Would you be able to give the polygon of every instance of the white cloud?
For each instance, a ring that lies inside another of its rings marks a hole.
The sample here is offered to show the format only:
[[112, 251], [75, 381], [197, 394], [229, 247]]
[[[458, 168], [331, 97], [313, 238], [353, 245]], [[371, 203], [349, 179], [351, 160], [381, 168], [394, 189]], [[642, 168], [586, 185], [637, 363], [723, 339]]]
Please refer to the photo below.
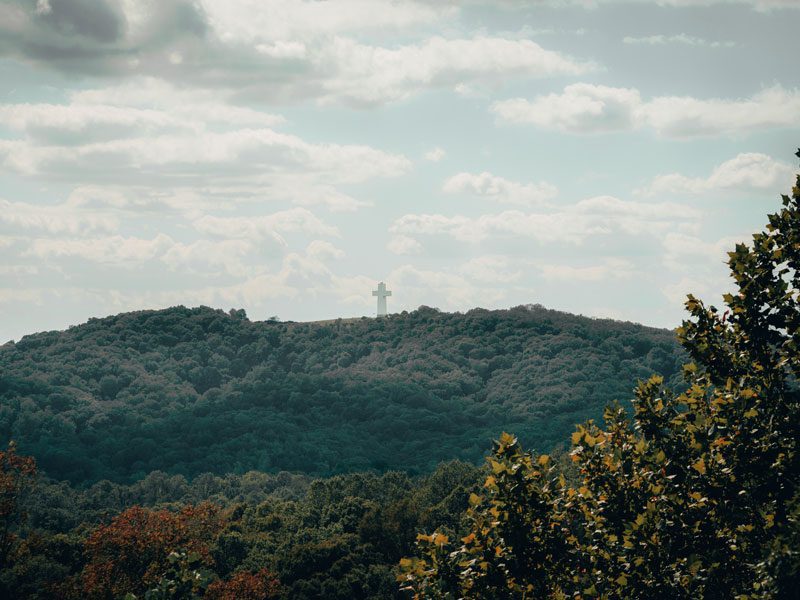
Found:
[[306, 252], [309, 256], [324, 262], [334, 259], [340, 259], [345, 256], [345, 252], [327, 241], [321, 240], [314, 240], [307, 247]]
[[69, 194], [65, 205], [87, 212], [106, 214], [133, 219], [140, 217], [155, 216], [162, 220], [170, 217], [181, 216], [190, 220], [198, 218], [209, 211], [230, 210], [234, 205], [228, 194], [243, 193], [241, 188], [229, 188], [221, 189], [209, 186], [204, 188], [184, 188], [178, 187], [163, 189], [135, 185], [127, 186], [111, 184], [107, 185], [92, 184], [75, 187]]
[[722, 274], [717, 276], [700, 278], [687, 276], [681, 277], [676, 280], [661, 285], [661, 292], [674, 307], [683, 307], [689, 293], [711, 305], [720, 306], [721, 296], [732, 287], [730, 283]]
[[172, 269], [206, 276], [224, 273], [238, 277], [245, 276], [253, 270], [245, 265], [246, 258], [254, 253], [254, 245], [242, 240], [223, 240], [219, 241], [197, 240], [188, 244], [177, 242], [167, 235], [159, 234], [150, 239], [117, 235], [79, 239], [63, 239], [41, 238], [33, 239], [20, 256], [29, 258], [33, 257], [50, 265], [54, 259], [76, 258], [100, 265], [129, 269], [140, 268], [150, 261], [158, 260]]
[[108, 206], [118, 209], [124, 208], [132, 205], [135, 201], [128, 195], [127, 190], [111, 187], [107, 187], [87, 185], [75, 188], [70, 192], [66, 202], [67, 206], [78, 207], [91, 207], [95, 206], [104, 207]]
[[[33, 14], [27, 6], [6, 9], [0, 20], [0, 52], [68, 72], [129, 78], [145, 75], [186, 84], [191, 88], [217, 88], [243, 97], [276, 103], [312, 100], [367, 106], [402, 100], [427, 89], [474, 83], [494, 83], [512, 77], [541, 77], [584, 74], [595, 65], [577, 61], [558, 52], [547, 50], [530, 40], [483, 36], [460, 39], [452, 37], [459, 29], [442, 26], [460, 9], [443, 3], [384, 0], [343, 0], [335, 2], [272, 0], [246, 0], [187, 2], [177, 6], [171, 2], [118, 0], [96, 7], [97, 22], [88, 27], [77, 10], [66, 8], [58, 13], [64, 22], [60, 28]], [[432, 35], [425, 26], [447, 32], [450, 36]], [[381, 46], [365, 42], [369, 40], [385, 40]], [[413, 36], [401, 35], [413, 26]]]
[[312, 206], [321, 205], [333, 212], [352, 212], [367, 206], [372, 206], [371, 202], [356, 199], [328, 185], [309, 184], [300, 178], [293, 178], [292, 184], [276, 186], [273, 192], [276, 196], [283, 196], [289, 199], [295, 204], [302, 206]]
[[[89, 143], [75, 147], [45, 146], [27, 146], [24, 150], [29, 167], [38, 173], [57, 171], [61, 176], [78, 169], [83, 176], [111, 165], [116, 168], [154, 168], [163, 176], [186, 174], [186, 168], [195, 170], [198, 176], [209, 173], [209, 167], [229, 171], [233, 168], [246, 174], [259, 174], [265, 171], [284, 172], [305, 169], [322, 174], [336, 182], [347, 183], [360, 182], [373, 177], [392, 177], [405, 173], [410, 167], [410, 163], [405, 157], [388, 154], [368, 146], [309, 143], [295, 136], [279, 133], [269, 129], [242, 129], [224, 132], [207, 132], [197, 135], [162, 135]], [[14, 148], [0, 146], [0, 157], [9, 155]]]
[[279, 40], [268, 44], [259, 44], [255, 47], [259, 52], [267, 55], [273, 58], [284, 59], [301, 59], [306, 57], [307, 51], [306, 45], [302, 42], [284, 41]]
[[230, 0], [222, 2], [203, 0], [202, 4], [210, 25], [219, 39], [226, 42], [252, 44], [267, 40], [308, 40], [351, 32], [387, 29], [400, 30], [407, 27], [432, 23], [444, 16], [452, 15], [455, 9], [444, 4], [437, 5], [424, 2], [383, 0], [339, 0], [335, 3], [310, 0]]
[[[21, 258], [35, 258], [43, 264], [52, 266], [56, 260], [75, 258], [116, 269], [141, 269], [154, 261], [164, 264], [172, 271], [193, 275], [195, 279], [214, 279], [222, 275], [239, 279], [235, 284], [211, 285], [174, 291], [147, 291], [132, 295], [109, 289], [105, 291], [107, 301], [110, 296], [121, 309], [168, 306], [178, 303], [231, 303], [239, 305], [258, 302], [277, 297], [293, 297], [300, 293], [318, 293], [335, 288], [343, 293], [343, 288], [325, 263], [344, 257], [344, 252], [325, 240], [312, 240], [302, 252], [285, 252], [278, 271], [265, 270], [264, 263], [257, 260], [260, 256], [258, 244], [249, 240], [239, 239], [212, 240], [202, 239], [187, 243], [177, 242], [163, 233], [151, 239], [120, 236], [113, 236], [63, 240], [51, 239], [33, 239], [22, 254]], [[63, 289], [54, 284], [50, 291]]]
[[631, 279], [634, 273], [633, 265], [629, 260], [616, 258], [605, 258], [598, 264], [580, 266], [565, 264], [547, 264], [539, 267], [543, 278], [554, 281], [575, 282], [599, 282]]
[[0, 304], [28, 305], [32, 304], [41, 305], [44, 295], [43, 290], [39, 289], [0, 288]]
[[194, 187], [168, 186], [163, 189], [137, 186], [99, 185], [95, 184], [79, 186], [70, 191], [66, 204], [75, 207], [87, 207], [94, 210], [113, 209], [114, 214], [126, 214], [131, 217], [151, 214], [164, 215], [183, 215], [192, 221], [207, 213], [242, 208], [246, 205], [258, 205], [287, 202], [306, 207], [321, 206], [332, 212], [351, 212], [366, 206], [371, 206], [371, 202], [360, 200], [339, 191], [333, 186], [315, 183], [313, 177], [299, 174], [243, 177], [237, 182], [222, 182]]
[[558, 191], [555, 185], [545, 182], [524, 184], [495, 176], [488, 172], [473, 174], [463, 172], [450, 177], [443, 185], [443, 192], [451, 194], [468, 193], [500, 203], [515, 204], [525, 206], [541, 204], [556, 197]]
[[178, 270], [208, 276], [223, 272], [236, 277], [247, 276], [253, 269], [245, 264], [248, 258], [256, 254], [256, 249], [253, 244], [245, 240], [197, 240], [188, 244], [180, 243], [174, 243], [158, 258], [164, 263], [170, 267], [173, 271]]
[[296, 300], [312, 298], [325, 298], [366, 307], [372, 305], [369, 296], [369, 290], [374, 281], [363, 276], [343, 277], [334, 273], [326, 263], [342, 256], [342, 251], [324, 240], [314, 240], [301, 252], [289, 252], [284, 255], [277, 270], [269, 270], [261, 266], [250, 268], [247, 276], [232, 284], [222, 285], [212, 285], [183, 290], [178, 293], [170, 292], [151, 293], [133, 300], [133, 306], [168, 306], [176, 303], [233, 306], [244, 306], [252, 308], [263, 308], [267, 302], [282, 298]]
[[182, 131], [194, 135], [219, 125], [245, 127], [271, 127], [285, 122], [281, 116], [240, 106], [230, 105], [220, 93], [207, 90], [181, 90], [172, 85], [150, 78], [142, 78], [131, 82], [107, 88], [78, 91], [70, 94], [68, 104], [28, 103], [0, 104], [0, 119], [10, 128], [43, 142], [55, 145], [71, 145], [122, 138], [139, 137], [165, 132]]
[[681, 204], [666, 202], [657, 203], [629, 201], [620, 199], [613, 196], [605, 195], [585, 199], [578, 202], [573, 209], [575, 213], [580, 213], [613, 218], [632, 218], [647, 221], [664, 220], [668, 221], [693, 220], [699, 218], [701, 213], [697, 209]]
[[0, 275], [5, 277], [24, 274], [25, 275], [35, 275], [39, 273], [39, 267], [32, 265], [0, 265]]
[[591, 133], [631, 129], [635, 127], [635, 112], [641, 103], [639, 92], [633, 89], [579, 83], [567, 86], [562, 94], [552, 94], [537, 97], [532, 102], [521, 98], [496, 102], [491, 107], [491, 111], [504, 121], [515, 123], [527, 123], [550, 129], [573, 133]]
[[[77, 181], [83, 189], [103, 188], [115, 197], [116, 206], [174, 205], [182, 203], [185, 210], [198, 210], [218, 199], [208, 197], [209, 188], [229, 188], [228, 203], [238, 203], [237, 192], [250, 188], [244, 196], [289, 201], [299, 205], [323, 205], [333, 211], [352, 211], [371, 204], [339, 191], [335, 185], [359, 183], [375, 178], [399, 176], [409, 171], [412, 163], [402, 155], [388, 153], [366, 145], [315, 143], [265, 127], [282, 121], [280, 117], [252, 109], [227, 105], [218, 93], [199, 90], [196, 94], [145, 78], [138, 83], [74, 93], [68, 104], [0, 104], [0, 116], [20, 138], [0, 140], [0, 165], [19, 174], [62, 181]], [[140, 171], [147, 171], [147, 178], [141, 178]], [[135, 199], [131, 200], [131, 189], [135, 189]]]
[[587, 199], [555, 212], [526, 213], [518, 210], [510, 210], [495, 214], [488, 214], [473, 218], [461, 215], [449, 216], [438, 214], [409, 214], [395, 220], [388, 230], [394, 235], [415, 236], [446, 236], [461, 242], [480, 243], [489, 239], [530, 238], [542, 244], [559, 244], [580, 245], [591, 236], [621, 233], [636, 236], [646, 236], [676, 228], [686, 223], [695, 223], [701, 214], [698, 210], [688, 206], [672, 203], [647, 203], [622, 200], [611, 196], [601, 196]]
[[111, 215], [82, 210], [78, 207], [69, 204], [41, 205], [20, 202], [16, 202], [0, 199], [0, 223], [11, 227], [14, 231], [23, 230], [43, 230], [53, 234], [82, 234], [95, 231], [115, 231], [119, 225], [118, 219]]
[[626, 36], [623, 40], [624, 44], [645, 45], [656, 45], [679, 44], [694, 46], [715, 48], [726, 47], [734, 47], [735, 43], [731, 41], [711, 41], [682, 33], [674, 35], [668, 36], [662, 34], [643, 37], [636, 37]]
[[662, 7], [683, 8], [723, 5], [737, 5], [748, 6], [758, 11], [765, 12], [780, 9], [795, 9], [800, 8], [796, 0], [544, 0], [548, 5], [560, 7], [578, 5], [587, 8], [594, 8], [606, 4], [655, 4]]
[[228, 92], [194, 86], [190, 88], [180, 87], [157, 78], [144, 76], [135, 78], [119, 84], [106, 87], [81, 90], [70, 93], [68, 105], [63, 105], [63, 109], [92, 113], [115, 108], [121, 111], [146, 111], [151, 114], [162, 115], [164, 121], [194, 130], [204, 130], [209, 125], [221, 125], [251, 127], [271, 127], [284, 123], [285, 119], [280, 115], [230, 103]]
[[424, 155], [425, 159], [432, 162], [439, 162], [447, 154], [443, 149], [439, 147], [435, 147], [429, 151]]
[[800, 126], [800, 90], [785, 90], [777, 84], [746, 99], [729, 100], [725, 99], [710, 99], [704, 100], [688, 97], [657, 97], [642, 106], [639, 113], [641, 121], [663, 136], [682, 138], [707, 135], [729, 135], [758, 130]]
[[662, 262], [666, 268], [675, 272], [685, 272], [690, 265], [693, 270], [709, 270], [719, 273], [723, 271], [728, 259], [727, 252], [733, 249], [736, 243], [741, 242], [744, 237], [727, 236], [714, 242], [707, 242], [695, 236], [688, 235], [678, 232], [669, 232], [662, 240], [664, 251]]
[[556, 52], [546, 50], [533, 41], [483, 37], [468, 39], [446, 39], [442, 37], [433, 37], [420, 44], [403, 46], [395, 49], [364, 45], [349, 39], [336, 37], [319, 60], [330, 64], [324, 70], [333, 74], [322, 82], [323, 90], [322, 101], [344, 100], [357, 104], [371, 105], [404, 99], [426, 88], [451, 86], [471, 81], [497, 81], [509, 76], [545, 77], [559, 75], [579, 75], [596, 68], [592, 63], [578, 63]]
[[314, 240], [301, 252], [289, 252], [284, 255], [277, 270], [266, 269], [261, 265], [250, 266], [239, 280], [232, 284], [204, 286], [177, 291], [149, 292], [137, 295], [119, 295], [120, 308], [164, 307], [176, 304], [224, 306], [242, 306], [259, 309], [267, 308], [269, 303], [279, 299], [289, 299], [294, 302], [310, 298], [323, 298], [366, 306], [371, 305], [368, 291], [374, 283], [372, 279], [361, 276], [351, 277], [342, 277], [333, 273], [325, 263], [341, 256], [341, 250], [323, 240]]
[[716, 166], [708, 177], [689, 177], [676, 173], [657, 176], [641, 193], [648, 195], [667, 194], [673, 193], [698, 194], [721, 190], [770, 190], [777, 193], [790, 185], [795, 171], [793, 167], [760, 153], [743, 153]]
[[176, 291], [147, 291], [139, 293], [127, 293], [111, 290], [104, 294], [104, 302], [110, 302], [116, 311], [152, 309], [159, 309], [180, 304], [191, 306], [204, 305], [210, 306], [263, 307], [266, 302], [281, 298], [296, 298], [301, 292], [285, 282], [286, 273], [281, 271], [277, 273], [269, 272], [257, 273], [239, 282], [228, 285], [209, 285], [186, 288]]
[[308, 235], [339, 236], [339, 232], [336, 228], [325, 223], [305, 208], [294, 208], [267, 215], [248, 217], [221, 217], [206, 215], [194, 221], [193, 225], [197, 231], [205, 234], [228, 238], [257, 240], [271, 239], [282, 245], [286, 245], [283, 235], [290, 233], [302, 233]]
[[565, 213], [543, 214], [527, 214], [520, 211], [506, 211], [498, 214], [485, 215], [475, 218], [458, 215], [451, 217], [435, 214], [409, 214], [398, 219], [390, 226], [390, 232], [396, 234], [421, 235], [445, 235], [462, 242], [478, 243], [493, 237], [507, 236], [532, 238], [541, 243], [560, 242], [571, 244], [580, 244], [587, 235], [611, 232], [601, 224], [592, 224], [589, 219], [573, 219]]
[[[287, 201], [300, 206], [324, 206], [332, 211], [352, 211], [371, 204], [339, 191], [335, 185], [357, 183], [377, 177], [393, 177], [407, 172], [411, 164], [406, 158], [363, 145], [316, 144], [269, 129], [283, 118], [254, 109], [230, 105], [218, 91], [179, 88], [150, 78], [115, 86], [72, 93], [67, 104], [0, 104], [0, 116], [19, 139], [0, 139], [0, 165], [24, 175], [79, 182], [62, 205], [41, 206], [0, 200], [0, 223], [14, 230], [43, 230], [52, 234], [71, 235], [118, 231], [121, 219], [126, 225], [140, 218], [188, 219], [198, 232], [232, 239], [165, 243], [164, 237], [151, 240], [123, 236], [64, 240], [37, 240], [27, 252], [44, 260], [73, 257], [108, 265], [133, 267], [149, 260], [160, 260], [172, 269], [212, 277], [222, 273], [236, 277], [250, 276], [255, 270], [249, 258], [268, 247], [270, 252], [289, 250], [285, 235], [338, 236], [338, 230], [324, 223], [304, 207], [251, 218], [208, 215], [250, 204], [262, 206]], [[321, 242], [310, 249], [320, 257], [327, 249]]]
[[138, 266], [147, 261], [155, 258], [172, 246], [174, 242], [170, 237], [160, 233], [153, 239], [142, 239], [117, 235], [103, 238], [71, 239], [35, 239], [22, 256], [33, 256], [41, 259], [71, 257], [76, 257], [96, 263], [120, 267], [129, 267]]
[[505, 284], [521, 280], [522, 272], [514, 267], [508, 257], [500, 255], [490, 255], [474, 258], [460, 266], [458, 272], [467, 277], [471, 280], [483, 283], [500, 283]]
[[52, 12], [52, 8], [50, 4], [49, 0], [37, 0], [35, 11], [35, 14], [40, 16], [49, 14]]
[[727, 236], [713, 241], [706, 241], [696, 236], [683, 234], [679, 232], [671, 232], [662, 238], [663, 251], [662, 262], [666, 269], [662, 274], [661, 291], [674, 308], [682, 307], [687, 295], [691, 293], [707, 302], [719, 306], [722, 293], [733, 291], [734, 285], [727, 265], [728, 257], [727, 253], [733, 249], [736, 243], [743, 241], [748, 236], [742, 235]]
[[745, 99], [700, 99], [689, 97], [657, 97], [644, 102], [637, 90], [580, 83], [567, 86], [561, 94], [552, 94], [528, 100], [521, 98], [495, 102], [490, 109], [499, 119], [514, 123], [526, 123], [573, 134], [621, 131], [650, 128], [663, 137], [686, 138], [700, 136], [732, 135], [751, 131], [800, 126], [800, 90], [784, 90], [779, 84]]
[[0, 165], [14, 172], [25, 175], [32, 175], [36, 173], [36, 169], [39, 158], [36, 154], [35, 148], [24, 141], [20, 140], [8, 140], [0, 139]]
[[16, 104], [1, 104], [0, 109], [0, 118], [6, 126], [14, 130], [21, 131], [35, 138], [40, 138], [57, 143], [61, 141], [67, 142], [78, 137], [84, 140], [123, 137], [144, 129], [155, 129], [171, 127], [186, 127], [189, 122], [174, 118], [164, 112], [146, 109], [100, 105]]
[[447, 271], [420, 269], [413, 265], [407, 264], [394, 269], [387, 278], [387, 282], [397, 289], [402, 289], [402, 296], [395, 299], [398, 304], [411, 310], [423, 304], [437, 307], [443, 310], [463, 310], [479, 306], [493, 305], [505, 297], [506, 291], [500, 287], [492, 285], [481, 285], [462, 275]]
[[[211, 29], [226, 47], [253, 47], [257, 55], [267, 59], [288, 62], [291, 66], [277, 83], [287, 97], [316, 98], [323, 102], [342, 102], [358, 105], [373, 105], [404, 99], [427, 88], [463, 85], [472, 82], [497, 81], [512, 76], [544, 77], [554, 75], [577, 75], [592, 69], [592, 64], [575, 61], [557, 52], [546, 50], [531, 40], [482, 37], [459, 39], [431, 36], [417, 43], [389, 46], [370, 45], [356, 40], [355, 34], [378, 29], [393, 29], [399, 31], [410, 26], [440, 22], [458, 11], [457, 7], [425, 2], [400, 2], [385, 0], [344, 0], [338, 3], [235, 0], [229, 3], [207, 2], [204, 7]], [[270, 66], [254, 62], [253, 70], [264, 70], [269, 81], [275, 77], [264, 68]], [[258, 82], [237, 81], [237, 86], [258, 88]]]
[[403, 235], [394, 235], [387, 244], [387, 249], [394, 254], [403, 255], [417, 254], [421, 252], [423, 248], [419, 241], [409, 236]]

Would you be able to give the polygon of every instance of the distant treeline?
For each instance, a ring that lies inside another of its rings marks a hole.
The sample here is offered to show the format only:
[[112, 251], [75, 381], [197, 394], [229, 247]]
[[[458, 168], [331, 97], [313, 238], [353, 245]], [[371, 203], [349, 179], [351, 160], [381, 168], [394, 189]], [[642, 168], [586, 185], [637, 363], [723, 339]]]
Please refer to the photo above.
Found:
[[676, 385], [683, 356], [671, 332], [618, 321], [589, 319], [533, 305], [498, 311], [478, 309], [452, 314], [425, 307], [386, 318], [324, 323], [250, 322], [241, 310], [225, 312], [204, 307], [134, 312], [91, 321], [65, 331], [34, 334], [0, 347], [0, 440], [16, 439], [20, 453], [34, 456], [43, 473], [84, 486], [103, 479], [130, 483], [156, 470], [193, 477], [203, 472], [296, 471], [322, 476], [363, 470], [429, 472], [442, 460], [458, 459], [479, 462], [500, 430], [515, 431], [527, 447], [546, 451], [567, 439], [575, 423], [598, 417], [608, 402], [629, 399], [636, 381], [657, 372]]
[[[470, 494], [484, 474], [476, 466], [456, 461], [442, 464], [429, 475], [412, 478], [400, 472], [346, 474], [323, 480], [288, 473], [268, 474], [256, 472], [220, 477], [204, 473], [192, 480], [156, 472], [131, 485], [102, 481], [82, 490], [24, 472], [14, 466], [24, 459], [0, 450], [0, 494], [26, 516], [20, 524], [8, 513], [0, 509], [0, 547], [7, 541], [10, 552], [0, 558], [0, 597], [32, 600], [138, 598], [158, 599], [263, 600], [270, 598], [301, 600], [321, 599], [334, 600], [407, 598], [396, 582], [399, 558], [413, 551], [418, 531], [437, 526], [457, 528]], [[23, 537], [4, 540], [2, 530], [7, 522]]]

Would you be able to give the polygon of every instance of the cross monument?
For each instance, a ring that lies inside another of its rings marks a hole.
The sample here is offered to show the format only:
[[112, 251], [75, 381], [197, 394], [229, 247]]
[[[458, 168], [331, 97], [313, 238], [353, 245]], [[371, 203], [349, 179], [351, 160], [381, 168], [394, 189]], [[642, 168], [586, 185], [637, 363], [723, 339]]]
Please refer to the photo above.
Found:
[[387, 305], [386, 298], [392, 295], [392, 292], [387, 290], [384, 282], [379, 282], [377, 290], [372, 291], [372, 295], [377, 297], [377, 317], [382, 317], [387, 315]]

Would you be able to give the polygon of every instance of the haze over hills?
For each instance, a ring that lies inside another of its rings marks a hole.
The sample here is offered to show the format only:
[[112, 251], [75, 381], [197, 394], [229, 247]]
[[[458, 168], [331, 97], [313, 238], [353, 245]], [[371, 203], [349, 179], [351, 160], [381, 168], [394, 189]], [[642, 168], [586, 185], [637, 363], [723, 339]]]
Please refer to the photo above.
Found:
[[603, 406], [615, 400], [627, 403], [636, 382], [658, 371], [672, 384], [678, 383], [682, 354], [671, 332], [620, 321], [592, 319], [546, 309], [537, 305], [494, 311], [475, 309], [464, 314], [443, 312], [426, 307], [385, 318], [312, 323], [250, 322], [243, 311], [224, 312], [205, 307], [133, 312], [99, 319], [62, 331], [39, 333], [0, 347], [0, 437], [17, 440], [21, 452], [35, 456], [41, 469], [51, 477], [85, 485], [103, 479], [130, 483], [155, 470], [192, 476], [205, 472], [296, 471], [323, 476], [367, 469], [430, 472], [438, 462], [455, 458], [479, 462], [501, 430], [513, 430], [528, 447], [546, 451], [568, 440], [575, 423], [600, 416]]

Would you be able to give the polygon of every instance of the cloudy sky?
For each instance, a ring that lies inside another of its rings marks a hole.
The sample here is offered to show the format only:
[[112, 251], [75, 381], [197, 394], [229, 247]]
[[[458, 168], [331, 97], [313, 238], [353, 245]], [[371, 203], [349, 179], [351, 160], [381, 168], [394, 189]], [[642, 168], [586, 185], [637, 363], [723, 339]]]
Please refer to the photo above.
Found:
[[680, 323], [685, 293], [716, 301], [726, 287], [725, 251], [757, 229], [791, 186], [800, 136], [800, 9], [798, 0], [198, 0], [0, 0], [0, 341], [76, 324], [95, 316], [181, 304], [245, 308], [251, 319], [316, 320], [374, 313], [373, 287], [383, 279], [393, 291], [390, 312], [428, 305], [451, 311], [540, 303], [552, 308], [673, 328]]

